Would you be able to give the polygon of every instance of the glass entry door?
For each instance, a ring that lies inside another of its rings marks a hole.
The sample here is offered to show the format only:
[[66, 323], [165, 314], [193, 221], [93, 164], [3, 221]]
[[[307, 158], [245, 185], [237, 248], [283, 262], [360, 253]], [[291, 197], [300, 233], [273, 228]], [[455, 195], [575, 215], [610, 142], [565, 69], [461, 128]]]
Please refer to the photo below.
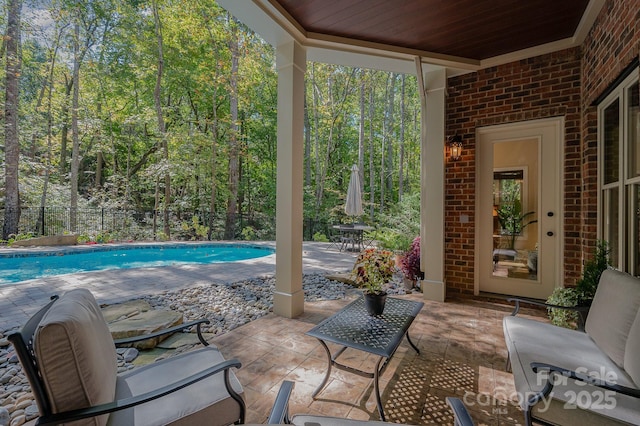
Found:
[[559, 147], [563, 122], [560, 118], [507, 125], [479, 128], [477, 150], [478, 178], [476, 224], [476, 273], [477, 287], [479, 291], [545, 299], [560, 282], [561, 261], [559, 257], [561, 232], [560, 189], [560, 169], [561, 165]]

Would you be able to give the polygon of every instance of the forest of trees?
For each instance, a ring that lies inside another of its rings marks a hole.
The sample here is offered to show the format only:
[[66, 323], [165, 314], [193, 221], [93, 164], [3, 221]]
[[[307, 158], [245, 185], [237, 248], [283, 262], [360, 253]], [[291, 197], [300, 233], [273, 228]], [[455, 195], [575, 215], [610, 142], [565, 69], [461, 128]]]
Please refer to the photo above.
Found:
[[[70, 214], [68, 231], [74, 232], [76, 211], [88, 207], [159, 211], [166, 237], [176, 212], [210, 212], [211, 224], [216, 217], [224, 228], [224, 239], [238, 238], [241, 234], [238, 217], [248, 218], [259, 235], [272, 235], [275, 215], [277, 80], [274, 49], [211, 0], [2, 0], [1, 32], [4, 36], [0, 52], [4, 132], [0, 136], [0, 206], [4, 214], [3, 238], [16, 234], [21, 207], [68, 207]], [[417, 192], [419, 184], [419, 100], [414, 76], [309, 62], [306, 77], [305, 116], [304, 219], [324, 224], [340, 220], [352, 164], [360, 165], [367, 222], [375, 221], [407, 195]]]

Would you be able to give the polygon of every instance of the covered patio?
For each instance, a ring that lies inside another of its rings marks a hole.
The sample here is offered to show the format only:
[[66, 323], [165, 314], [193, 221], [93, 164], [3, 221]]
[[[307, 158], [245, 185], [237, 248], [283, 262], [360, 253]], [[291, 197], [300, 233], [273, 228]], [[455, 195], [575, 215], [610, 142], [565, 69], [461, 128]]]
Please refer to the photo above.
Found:
[[[492, 293], [507, 293], [544, 299], [556, 288], [574, 284], [581, 274], [582, 262], [591, 255], [596, 240], [603, 237], [598, 200], [598, 142], [597, 113], [595, 103], [606, 94], [609, 86], [629, 74], [637, 76], [639, 46], [637, 2], [596, 0], [513, 2], [482, 2], [464, 1], [446, 5], [433, 1], [327, 3], [322, 1], [253, 0], [244, 2], [220, 0], [223, 7], [276, 48], [278, 76], [277, 275], [276, 314], [292, 318], [305, 312], [299, 279], [302, 238], [304, 80], [308, 60], [416, 75], [421, 99], [421, 240], [422, 287], [425, 299], [443, 302], [449, 295]], [[483, 233], [497, 202], [486, 205], [486, 188], [494, 171], [499, 169], [497, 157], [486, 165], [492, 151], [484, 155], [481, 148], [500, 141], [495, 132], [545, 125], [552, 128], [546, 137], [536, 130], [528, 136], [537, 140], [540, 157], [536, 172], [531, 178], [536, 190], [548, 191], [529, 202], [537, 224], [529, 229], [538, 239], [519, 252], [513, 270], [526, 270], [526, 255], [535, 256], [536, 264], [527, 284], [516, 285], [514, 280], [501, 287], [493, 272], [492, 235]], [[448, 140], [462, 140], [462, 149], [453, 156]], [[625, 32], [625, 36], [605, 38], [605, 34]], [[625, 250], [624, 241], [616, 239], [620, 252]], [[629, 271], [625, 264], [613, 265]]]

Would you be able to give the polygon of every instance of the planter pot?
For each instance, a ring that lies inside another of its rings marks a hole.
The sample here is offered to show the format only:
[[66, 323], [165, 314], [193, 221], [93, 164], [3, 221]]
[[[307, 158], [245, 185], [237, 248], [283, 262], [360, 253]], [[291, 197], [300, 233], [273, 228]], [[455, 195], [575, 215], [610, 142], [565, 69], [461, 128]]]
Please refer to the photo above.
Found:
[[416, 282], [415, 280], [411, 280], [407, 278], [403, 278], [403, 282], [405, 290], [410, 291], [408, 290], [412, 290], [415, 286]]
[[369, 294], [365, 293], [364, 296], [365, 307], [370, 316], [375, 316], [382, 315], [386, 301], [387, 295], [386, 293], [378, 294]]

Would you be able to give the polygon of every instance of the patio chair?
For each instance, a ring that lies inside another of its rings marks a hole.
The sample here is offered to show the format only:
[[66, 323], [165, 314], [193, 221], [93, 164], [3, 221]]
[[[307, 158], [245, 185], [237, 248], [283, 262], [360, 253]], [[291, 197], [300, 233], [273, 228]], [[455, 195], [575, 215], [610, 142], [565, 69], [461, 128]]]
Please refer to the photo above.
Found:
[[[397, 426], [397, 423], [390, 423], [378, 421], [368, 421], [356, 420], [325, 416], [311, 415], [297, 415], [290, 417], [288, 411], [289, 400], [295, 383], [289, 381], [283, 381], [266, 424], [292, 424], [298, 426], [364, 426], [368, 425], [373, 426]], [[461, 399], [448, 397], [446, 400], [447, 404], [452, 408], [454, 416], [454, 426], [474, 426], [473, 422]]]
[[[76, 289], [68, 292], [61, 297], [54, 296], [50, 302], [29, 319], [22, 330], [9, 336], [30, 384], [40, 412], [36, 425], [71, 423], [78, 425], [181, 425], [194, 424], [225, 425], [244, 422], [245, 410], [242, 387], [231, 370], [242, 365], [236, 360], [226, 361], [217, 348], [208, 345], [200, 331], [201, 324], [209, 320], [195, 321], [152, 334], [114, 341], [93, 295], [87, 289]], [[127, 344], [188, 328], [196, 325], [199, 340], [205, 347], [118, 374], [115, 344]]]

